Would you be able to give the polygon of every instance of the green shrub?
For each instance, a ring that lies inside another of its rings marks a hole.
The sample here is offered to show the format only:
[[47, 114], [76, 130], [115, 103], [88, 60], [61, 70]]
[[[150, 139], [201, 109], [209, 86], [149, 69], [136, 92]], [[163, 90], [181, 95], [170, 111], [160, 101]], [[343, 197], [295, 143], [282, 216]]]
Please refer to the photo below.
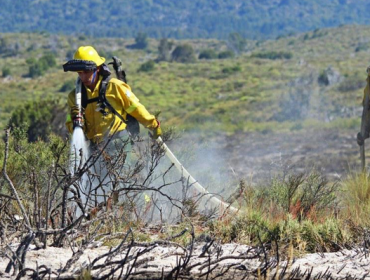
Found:
[[196, 59], [195, 54], [193, 47], [189, 44], [185, 44], [183, 45], [177, 46], [172, 53], [172, 60], [177, 62], [186, 63], [190, 63], [195, 62]]
[[217, 52], [216, 54], [215, 50], [211, 49], [208, 49], [201, 51], [198, 57], [200, 59], [216, 59], [217, 57]]
[[251, 57], [261, 58], [266, 59], [276, 60], [277, 59], [290, 59], [294, 56], [293, 55], [291, 52], [279, 51], [269, 51], [267, 52], [258, 52], [251, 55]]
[[139, 49], [146, 49], [148, 45], [148, 37], [146, 33], [142, 32], [138, 32], [135, 38], [135, 44], [131, 46], [132, 48]]
[[53, 99], [47, 98], [37, 101], [32, 101], [19, 108], [14, 111], [8, 124], [12, 129], [19, 127], [25, 128], [29, 142], [34, 142], [40, 139], [46, 141], [51, 132], [61, 135], [64, 127], [65, 115], [66, 109], [60, 104], [61, 102], [57, 99]]
[[228, 39], [229, 47], [230, 45], [232, 49], [238, 53], [240, 53], [244, 51], [246, 46], [246, 39], [242, 37], [239, 33], [235, 32], [229, 34]]
[[154, 70], [155, 66], [155, 62], [152, 60], [150, 60], [146, 62], [141, 65], [138, 70], [140, 72], [149, 72]]
[[2, 77], [6, 77], [11, 75], [11, 71], [9, 67], [7, 66], [5, 66], [2, 70]]
[[343, 82], [342, 81], [338, 87], [338, 90], [341, 92], [346, 92], [353, 91], [364, 88], [366, 85], [366, 81], [364, 77], [356, 76], [349, 76], [351, 77], [347, 77]]
[[242, 70], [240, 65], [234, 65], [236, 66], [226, 67], [222, 69], [222, 73], [226, 74], [230, 74], [234, 73], [239, 72]]
[[233, 52], [229, 50], [221, 52], [218, 54], [218, 58], [221, 59], [233, 58], [235, 56], [234, 52]]
[[173, 48], [173, 42], [172, 42], [165, 38], [162, 38], [159, 43], [158, 48], [158, 56], [157, 61], [170, 61], [172, 46]]
[[300, 220], [310, 218], [316, 218], [319, 212], [332, 208], [336, 205], [334, 203], [336, 196], [337, 184], [329, 184], [325, 178], [316, 172], [312, 172], [306, 176], [305, 174], [291, 175], [287, 176], [287, 178], [274, 180], [272, 184], [270, 194], [272, 200], [286, 212], [287, 212]]
[[29, 76], [32, 78], [36, 77], [41, 76], [50, 68], [55, 66], [56, 62], [55, 55], [50, 52], [49, 52], [45, 54], [39, 59], [37, 59], [33, 57], [26, 60], [26, 62], [29, 66]]
[[73, 80], [68, 80], [66, 81], [65, 81], [59, 90], [59, 92], [69, 92], [73, 90], [75, 86], [75, 81]]

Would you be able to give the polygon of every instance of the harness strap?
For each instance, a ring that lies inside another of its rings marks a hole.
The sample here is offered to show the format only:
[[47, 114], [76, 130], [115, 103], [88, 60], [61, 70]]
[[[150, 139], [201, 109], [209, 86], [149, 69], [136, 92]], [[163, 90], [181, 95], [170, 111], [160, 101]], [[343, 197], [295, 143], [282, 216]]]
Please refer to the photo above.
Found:
[[106, 97], [106, 90], [108, 83], [109, 82], [111, 78], [110, 76], [105, 76], [107, 77], [103, 77], [103, 78], [99, 92], [99, 102], [105, 106], [115, 115], [123, 122], [126, 123], [126, 121], [121, 114], [119, 114], [107, 100]]

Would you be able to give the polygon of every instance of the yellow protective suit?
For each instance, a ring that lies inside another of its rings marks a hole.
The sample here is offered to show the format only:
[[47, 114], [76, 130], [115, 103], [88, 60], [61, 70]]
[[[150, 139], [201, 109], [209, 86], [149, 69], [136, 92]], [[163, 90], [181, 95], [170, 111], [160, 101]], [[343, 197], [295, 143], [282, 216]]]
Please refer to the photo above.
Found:
[[[126, 120], [127, 114], [129, 114], [139, 121], [142, 125], [150, 130], [154, 129], [159, 125], [154, 115], [150, 114], [142, 104], [140, 103], [138, 98], [133, 94], [129, 85], [115, 78], [111, 78], [107, 86], [106, 93], [106, 99], [119, 114]], [[84, 129], [86, 137], [95, 143], [99, 143], [107, 136], [125, 129], [126, 125], [115, 115], [107, 108], [105, 109], [108, 114], [105, 116], [97, 109], [97, 102], [87, 103], [84, 113], [84, 118], [85, 122]], [[94, 98], [99, 97], [99, 91], [102, 79], [101, 75], [97, 84], [93, 92], [86, 87], [87, 100]], [[68, 105], [70, 109], [75, 105], [75, 89], [68, 95]], [[73, 130], [73, 123], [71, 113], [67, 114], [66, 126], [71, 134]]]

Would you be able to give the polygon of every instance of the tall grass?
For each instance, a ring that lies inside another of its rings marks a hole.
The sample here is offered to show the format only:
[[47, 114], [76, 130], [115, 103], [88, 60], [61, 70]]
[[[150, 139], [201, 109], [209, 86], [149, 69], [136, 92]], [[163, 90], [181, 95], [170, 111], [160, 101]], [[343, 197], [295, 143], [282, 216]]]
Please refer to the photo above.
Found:
[[304, 174], [287, 174], [282, 177], [273, 179], [270, 184], [259, 186], [248, 185], [237, 200], [241, 214], [232, 220], [215, 221], [211, 223], [210, 230], [224, 241], [232, 241], [250, 244], [268, 243], [273, 241], [283, 247], [291, 243], [298, 253], [335, 251], [353, 245], [360, 241], [359, 231], [364, 230], [367, 225], [366, 214], [370, 208], [370, 183], [367, 176], [363, 175], [348, 179], [347, 184], [335, 182], [331, 183], [315, 171]]
[[343, 192], [341, 196], [342, 203], [342, 207], [341, 212], [342, 219], [348, 219], [352, 221], [355, 225], [360, 226], [364, 226], [368, 227], [370, 224], [370, 181], [369, 174], [365, 173], [352, 173], [341, 183]]

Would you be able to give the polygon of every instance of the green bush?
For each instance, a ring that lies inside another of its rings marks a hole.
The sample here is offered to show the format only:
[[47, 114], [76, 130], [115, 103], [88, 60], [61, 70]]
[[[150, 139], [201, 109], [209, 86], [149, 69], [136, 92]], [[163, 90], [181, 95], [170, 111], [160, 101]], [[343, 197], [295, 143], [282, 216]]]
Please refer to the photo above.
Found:
[[73, 80], [67, 80], [69, 81], [65, 81], [59, 90], [59, 92], [69, 92], [73, 90], [75, 86], [75, 81]]
[[2, 70], [2, 77], [6, 77], [11, 75], [11, 71], [9, 67], [7, 66], [5, 66]]
[[65, 115], [66, 109], [60, 104], [61, 102], [57, 99], [46, 98], [38, 101], [32, 101], [28, 103], [14, 111], [8, 124], [12, 129], [19, 127], [24, 128], [27, 133], [28, 141], [30, 142], [34, 142], [40, 139], [46, 141], [51, 133], [54, 132], [57, 134], [61, 135], [64, 127]]
[[235, 56], [234, 52], [233, 52], [229, 50], [221, 52], [218, 54], [218, 58], [221, 59], [233, 58]]
[[32, 78], [36, 77], [41, 76], [50, 68], [55, 66], [56, 62], [55, 55], [50, 52], [49, 52], [45, 54], [39, 59], [37, 59], [33, 57], [26, 60], [26, 62], [29, 66], [29, 76]]
[[141, 65], [138, 70], [140, 72], [149, 72], [153, 70], [154, 70], [155, 66], [155, 62], [152, 60], [150, 60], [146, 62]]
[[366, 85], [366, 81], [364, 77], [356, 76], [349, 76], [351, 77], [347, 77], [343, 82], [342, 81], [338, 87], [338, 90], [341, 92], [346, 92], [353, 91], [364, 88]]
[[228, 42], [232, 49], [238, 53], [240, 53], [244, 51], [246, 46], [246, 39], [242, 37], [239, 33], [235, 32], [231, 33], [230, 33], [228, 38]]
[[222, 73], [226, 74], [230, 74], [234, 73], [239, 72], [242, 70], [240, 65], [234, 65], [236, 66], [226, 67], [222, 69]]
[[211, 49], [208, 49], [201, 51], [198, 57], [200, 59], [216, 59], [217, 57], [217, 52], [216, 54], [215, 50]]
[[275, 60], [278, 59], [290, 59], [294, 56], [293, 55], [291, 52], [279, 51], [270, 51], [266, 52], [259, 52], [252, 54], [251, 58], [252, 57], [267, 59]]
[[142, 32], [138, 32], [135, 38], [135, 44], [131, 46], [132, 48], [139, 49], [146, 49], [148, 45], [148, 37], [146, 33]]
[[195, 62], [196, 59], [195, 54], [193, 47], [189, 44], [185, 44], [183, 45], [177, 46], [172, 53], [172, 60], [177, 62], [186, 63], [190, 63]]
[[162, 38], [159, 43], [158, 48], [158, 56], [157, 61], [170, 61], [171, 54], [171, 50], [173, 46], [173, 42], [172, 42], [165, 38]]

